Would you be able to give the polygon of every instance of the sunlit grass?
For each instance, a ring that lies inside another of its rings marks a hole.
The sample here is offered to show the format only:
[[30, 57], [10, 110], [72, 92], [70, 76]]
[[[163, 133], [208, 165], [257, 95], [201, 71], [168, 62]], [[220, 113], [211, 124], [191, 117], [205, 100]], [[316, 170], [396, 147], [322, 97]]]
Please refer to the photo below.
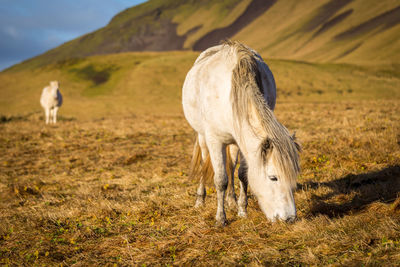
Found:
[[[194, 52], [165, 52], [160, 53], [130, 53], [92, 57], [60, 62], [42, 68], [29, 70], [11, 70], [0, 74], [0, 210], [0, 263], [22, 265], [202, 265], [303, 265], [385, 265], [399, 263], [400, 221], [400, 161], [399, 144], [400, 120], [399, 77], [396, 65], [364, 66], [324, 64], [279, 60], [266, 60], [274, 74], [278, 89], [276, 112], [278, 118], [291, 132], [295, 131], [303, 147], [301, 158], [302, 171], [295, 196], [299, 220], [292, 224], [269, 223], [259, 208], [256, 199], [250, 194], [248, 219], [236, 217], [236, 210], [227, 210], [228, 225], [224, 228], [215, 228], [216, 195], [213, 187], [208, 187], [206, 205], [202, 210], [193, 208], [197, 182], [189, 179], [187, 174], [195, 135], [181, 113], [181, 88], [185, 75], [198, 54]], [[38, 100], [42, 87], [50, 80], [59, 79], [65, 101], [60, 110], [59, 124], [45, 126]], [[105, 69], [110, 71], [104, 82], [96, 84], [92, 78]]]
[[61, 118], [57, 126], [45, 126], [41, 114], [37, 113], [21, 118], [10, 117], [1, 124], [0, 149], [5, 152], [0, 155], [0, 195], [1, 199], [0, 250], [1, 264], [28, 264], [139, 265], [208, 264], [246, 265], [307, 264], [315, 265], [338, 264], [372, 264], [383, 265], [399, 262], [400, 201], [398, 197], [400, 168], [400, 156], [398, 143], [400, 105], [398, 100], [371, 100], [360, 102], [293, 103], [284, 101], [277, 106], [276, 115], [292, 131], [296, 130], [303, 147], [301, 158], [302, 172], [295, 195], [299, 219], [293, 224], [269, 223], [259, 208], [256, 200], [251, 194], [249, 201], [249, 217], [245, 219], [237, 218], [235, 210], [227, 210], [228, 225], [224, 228], [215, 228], [216, 194], [212, 187], [208, 188], [205, 208], [197, 209], [193, 208], [197, 183], [187, 177], [194, 136], [193, 132], [179, 113], [171, 116], [163, 114], [131, 115], [127, 114], [122, 118], [80, 121]]

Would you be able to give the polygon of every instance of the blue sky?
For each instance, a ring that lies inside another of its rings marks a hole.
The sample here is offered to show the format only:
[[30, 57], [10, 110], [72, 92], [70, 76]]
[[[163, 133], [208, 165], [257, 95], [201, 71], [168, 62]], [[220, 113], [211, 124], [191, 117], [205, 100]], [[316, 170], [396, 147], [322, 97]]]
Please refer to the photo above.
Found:
[[93, 31], [106, 25], [114, 15], [125, 9], [140, 4], [146, 0], [0, 0], [0, 71], [12, 65], [42, 53], [63, 43], [89, 32]]

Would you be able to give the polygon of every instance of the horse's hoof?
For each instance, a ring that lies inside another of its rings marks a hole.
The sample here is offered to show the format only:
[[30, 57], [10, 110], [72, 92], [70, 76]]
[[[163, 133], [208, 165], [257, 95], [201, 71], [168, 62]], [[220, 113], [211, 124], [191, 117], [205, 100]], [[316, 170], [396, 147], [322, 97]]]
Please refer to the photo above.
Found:
[[215, 224], [216, 227], [225, 227], [227, 225], [227, 221], [225, 220], [217, 220]]

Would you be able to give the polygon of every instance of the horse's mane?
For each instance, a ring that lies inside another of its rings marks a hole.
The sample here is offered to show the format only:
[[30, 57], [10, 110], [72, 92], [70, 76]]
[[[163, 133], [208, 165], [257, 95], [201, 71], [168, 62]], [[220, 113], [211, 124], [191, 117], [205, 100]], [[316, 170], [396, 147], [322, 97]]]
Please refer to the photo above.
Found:
[[196, 60], [194, 64], [197, 64], [201, 62], [215, 54], [220, 51], [218, 48], [219, 47], [212, 47], [202, 52]]
[[[255, 135], [264, 139], [261, 143], [260, 154], [265, 162], [267, 155], [271, 155], [273, 160], [277, 166], [277, 170], [282, 178], [287, 179], [290, 184], [294, 187], [296, 183], [296, 178], [300, 170], [299, 159], [298, 153], [301, 147], [295, 142], [294, 137], [290, 136], [289, 131], [281, 124], [277, 120], [273, 112], [268, 106], [264, 98], [260, 72], [257, 62], [258, 55], [252, 50], [246, 46], [238, 42], [224, 41], [223, 48], [229, 48], [229, 52], [235, 54], [237, 58], [237, 63], [233, 70], [232, 77], [231, 99], [233, 115], [235, 119], [236, 123], [235, 127], [240, 131], [242, 123], [245, 122], [249, 125]], [[261, 153], [261, 151], [269, 149], [273, 153]]]

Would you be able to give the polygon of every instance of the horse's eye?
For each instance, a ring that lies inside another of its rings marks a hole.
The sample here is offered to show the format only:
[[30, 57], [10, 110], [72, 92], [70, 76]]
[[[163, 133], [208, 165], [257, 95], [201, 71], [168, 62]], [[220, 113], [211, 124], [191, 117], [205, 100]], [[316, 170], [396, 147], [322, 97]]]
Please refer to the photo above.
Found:
[[272, 181], [278, 181], [278, 178], [275, 176], [269, 176], [269, 179]]

